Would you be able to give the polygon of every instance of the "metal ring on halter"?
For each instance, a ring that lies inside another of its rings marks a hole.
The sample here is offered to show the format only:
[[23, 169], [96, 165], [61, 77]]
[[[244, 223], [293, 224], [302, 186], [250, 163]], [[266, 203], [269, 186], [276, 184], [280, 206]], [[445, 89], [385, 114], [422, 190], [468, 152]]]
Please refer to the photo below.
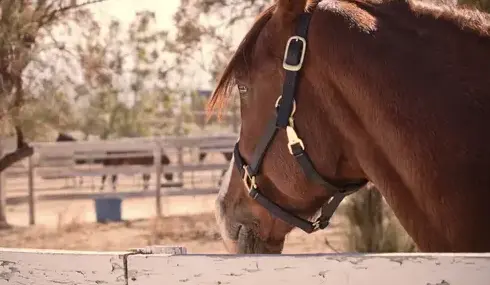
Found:
[[[290, 115], [290, 117], [293, 117], [294, 113], [295, 115], [296, 107], [296, 102], [294, 98], [293, 99], [293, 107], [292, 111]], [[275, 105], [276, 110], [279, 106], [279, 102], [282, 97], [282, 95], [278, 97], [275, 104]]]

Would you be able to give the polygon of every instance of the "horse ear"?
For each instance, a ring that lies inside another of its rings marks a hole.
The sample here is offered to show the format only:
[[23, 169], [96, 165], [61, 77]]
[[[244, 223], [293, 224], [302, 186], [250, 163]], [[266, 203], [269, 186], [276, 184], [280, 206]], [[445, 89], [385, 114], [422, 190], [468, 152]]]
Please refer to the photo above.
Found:
[[310, 1], [306, 0], [276, 0], [277, 12], [284, 16], [291, 16], [293, 17], [301, 13], [305, 12], [306, 9]]

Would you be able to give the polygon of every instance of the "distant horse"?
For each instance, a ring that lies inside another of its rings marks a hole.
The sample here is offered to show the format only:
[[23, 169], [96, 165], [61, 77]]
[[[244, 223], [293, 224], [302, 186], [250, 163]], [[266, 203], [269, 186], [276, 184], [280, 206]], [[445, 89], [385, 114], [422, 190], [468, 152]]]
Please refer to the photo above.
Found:
[[[104, 166], [136, 165], [145, 165], [149, 166], [154, 164], [154, 160], [153, 155], [142, 155], [138, 156], [123, 158], [112, 158], [96, 159], [91, 163], [97, 164], [101, 164]], [[60, 132], [56, 141], [57, 142], [76, 141], [76, 139], [69, 135]], [[148, 190], [151, 174], [147, 173], [142, 173], [143, 183], [143, 190]], [[169, 158], [166, 154], [162, 154], [161, 159], [161, 165], [167, 165], [171, 162]], [[116, 190], [117, 174], [111, 174], [111, 181], [112, 187], [114, 191]], [[122, 151], [109, 151], [105, 153], [109, 155], [114, 154], [129, 154], [132, 152]], [[103, 191], [107, 175], [103, 174], [101, 180], [100, 191]], [[173, 181], [173, 173], [164, 173], [164, 176], [167, 181]], [[77, 164], [85, 164], [88, 162], [82, 159], [78, 159], [74, 161]]]
[[[201, 164], [207, 156], [208, 154], [208, 152], [201, 150], [200, 149], [198, 159]], [[233, 153], [231, 152], [220, 152], [223, 156], [227, 162], [230, 162], [233, 156]], [[218, 185], [221, 185], [222, 180], [226, 172], [226, 169], [224, 169], [221, 174], [220, 179], [218, 183]]]
[[[69, 135], [64, 133], [58, 133], [58, 138], [57, 136], [56, 142], [69, 142], [76, 141], [76, 139]], [[79, 165], [86, 164], [87, 162], [86, 160], [80, 159], [76, 159], [75, 162], [75, 164]], [[82, 186], [83, 184], [83, 177], [79, 177], [79, 184], [77, 185]]]
[[488, 229], [490, 213], [490, 130], [490, 15], [454, 6], [402, 0], [329, 0], [320, 1], [292, 0], [278, 0], [259, 16], [239, 46], [225, 69], [209, 102], [209, 108], [220, 108], [235, 87], [240, 97], [241, 128], [230, 167], [224, 178], [217, 200], [216, 217], [226, 247], [230, 253], [282, 253], [286, 234], [296, 227], [310, 233], [326, 228], [332, 216], [344, 197], [361, 189], [370, 181], [377, 187], [420, 250], [439, 252], [490, 252], [490, 233]]
[[[153, 155], [142, 155], [138, 156], [123, 158], [108, 158], [100, 160], [104, 166], [109, 166], [132, 165], [141, 165], [150, 166], [154, 165], [154, 159]], [[143, 183], [143, 190], [148, 190], [149, 186], [149, 181], [152, 175], [148, 173], [142, 173]], [[167, 165], [171, 162], [169, 158], [166, 154], [161, 154], [161, 165]], [[115, 190], [115, 186], [117, 179], [117, 175], [112, 173], [111, 185], [112, 183], [113, 190]], [[113, 154], [129, 154], [132, 152], [114, 151], [109, 151], [106, 153], [110, 155]], [[167, 181], [173, 181], [173, 173], [164, 173], [164, 176]], [[104, 174], [102, 177], [100, 190], [102, 191], [104, 188], [106, 177]]]

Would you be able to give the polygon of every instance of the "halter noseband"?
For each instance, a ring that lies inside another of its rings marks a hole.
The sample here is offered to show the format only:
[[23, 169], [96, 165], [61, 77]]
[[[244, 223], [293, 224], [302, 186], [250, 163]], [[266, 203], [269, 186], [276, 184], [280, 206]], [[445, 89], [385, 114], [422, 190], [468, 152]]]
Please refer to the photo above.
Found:
[[[324, 178], [317, 172], [311, 160], [305, 150], [305, 145], [296, 132], [294, 126], [294, 114], [296, 110], [296, 104], [294, 98], [299, 72], [302, 67], [306, 51], [306, 38], [311, 17], [311, 13], [302, 13], [298, 19], [298, 24], [295, 36], [290, 37], [286, 45], [283, 63], [283, 67], [286, 71], [286, 75], [282, 94], [276, 101], [276, 110], [257, 146], [248, 166], [239, 151], [239, 141], [235, 144], [234, 151], [235, 164], [239, 171], [250, 196], [274, 216], [289, 224], [297, 227], [308, 233], [314, 232], [327, 227], [332, 216], [343, 199], [366, 185], [368, 181], [364, 179], [352, 180], [341, 186], [335, 185]], [[286, 129], [289, 151], [299, 163], [308, 179], [315, 181], [335, 194], [321, 207], [321, 214], [313, 223], [289, 212], [263, 195], [256, 184], [256, 179], [265, 154], [276, 133], [279, 128]]]

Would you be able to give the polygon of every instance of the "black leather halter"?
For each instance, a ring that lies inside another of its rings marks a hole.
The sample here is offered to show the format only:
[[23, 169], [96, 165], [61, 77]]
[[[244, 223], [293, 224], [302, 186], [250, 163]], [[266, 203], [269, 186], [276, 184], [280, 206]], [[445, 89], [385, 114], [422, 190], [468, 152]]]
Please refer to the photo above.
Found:
[[[234, 154], [235, 163], [241, 174], [244, 183], [250, 196], [266, 209], [274, 216], [293, 226], [300, 228], [307, 233], [311, 233], [328, 226], [330, 219], [341, 202], [346, 196], [355, 192], [366, 185], [368, 180], [364, 179], [352, 180], [341, 186], [335, 185], [324, 178], [317, 172], [305, 150], [304, 144], [297, 134], [294, 128], [294, 116], [296, 105], [294, 98], [299, 72], [302, 67], [306, 50], [306, 41], [309, 23], [311, 18], [311, 13], [302, 13], [298, 19], [298, 24], [295, 36], [290, 37], [287, 43], [282, 67], [286, 70], [286, 75], [282, 95], [276, 100], [276, 111], [259, 142], [252, 157], [251, 162], [248, 166], [239, 151], [239, 142], [235, 143]], [[322, 207], [320, 216], [312, 223], [289, 212], [263, 195], [256, 184], [256, 179], [264, 156], [278, 129], [286, 129], [289, 153], [294, 156], [308, 178], [318, 183], [334, 194]]]

